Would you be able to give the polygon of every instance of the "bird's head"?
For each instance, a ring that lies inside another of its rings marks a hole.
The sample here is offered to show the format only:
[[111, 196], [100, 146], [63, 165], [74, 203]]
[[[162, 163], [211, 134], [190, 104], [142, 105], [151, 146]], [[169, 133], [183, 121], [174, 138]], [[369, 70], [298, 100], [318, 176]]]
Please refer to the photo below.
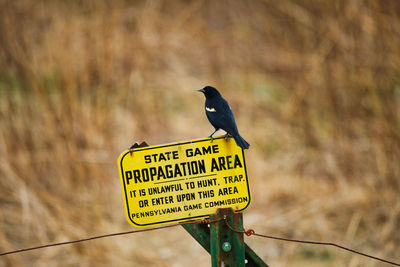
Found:
[[216, 96], [220, 96], [220, 94], [217, 89], [211, 86], [207, 86], [203, 88], [198, 90], [200, 92], [204, 93], [204, 94], [206, 98], [210, 98]]

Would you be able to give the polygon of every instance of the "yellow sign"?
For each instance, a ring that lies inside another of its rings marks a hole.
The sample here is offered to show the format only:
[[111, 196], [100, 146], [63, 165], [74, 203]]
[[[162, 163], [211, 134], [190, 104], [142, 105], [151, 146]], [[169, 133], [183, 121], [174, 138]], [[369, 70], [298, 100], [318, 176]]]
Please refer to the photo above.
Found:
[[209, 138], [156, 146], [152, 146], [134, 149], [131, 154], [128, 150], [121, 155], [118, 162], [123, 195], [125, 204], [127, 219], [134, 227], [144, 227], [173, 222], [177, 222], [208, 217], [210, 214], [214, 214], [220, 208], [231, 208], [237, 211], [243, 211], [250, 203], [250, 195], [244, 153], [242, 149], [238, 147], [232, 138], [216, 137], [212, 143]]

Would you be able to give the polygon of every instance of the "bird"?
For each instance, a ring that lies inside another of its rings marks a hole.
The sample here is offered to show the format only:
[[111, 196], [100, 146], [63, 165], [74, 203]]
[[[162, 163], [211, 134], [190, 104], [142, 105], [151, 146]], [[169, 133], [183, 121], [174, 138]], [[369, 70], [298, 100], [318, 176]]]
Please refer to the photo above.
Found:
[[203, 93], [206, 99], [205, 104], [205, 112], [207, 117], [209, 121], [216, 130], [209, 136], [213, 141], [213, 136], [218, 129], [222, 129], [226, 132], [225, 139], [230, 135], [233, 137], [237, 145], [243, 149], [248, 149], [250, 145], [241, 137], [238, 131], [234, 116], [232, 111], [228, 103], [221, 95], [217, 89], [211, 86], [205, 86], [203, 89], [196, 90]]

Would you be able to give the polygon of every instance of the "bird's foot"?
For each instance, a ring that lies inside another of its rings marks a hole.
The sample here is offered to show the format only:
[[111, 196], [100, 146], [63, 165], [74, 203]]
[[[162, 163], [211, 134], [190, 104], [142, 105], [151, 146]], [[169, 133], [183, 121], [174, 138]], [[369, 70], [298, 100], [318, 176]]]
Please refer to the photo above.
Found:
[[226, 141], [231, 135], [228, 133], [227, 132], [224, 138], [225, 138]]
[[216, 130], [208, 137], [211, 138], [211, 142], [212, 144], [214, 137], [213, 139], [213, 135], [217, 132], [218, 129], [214, 129]]

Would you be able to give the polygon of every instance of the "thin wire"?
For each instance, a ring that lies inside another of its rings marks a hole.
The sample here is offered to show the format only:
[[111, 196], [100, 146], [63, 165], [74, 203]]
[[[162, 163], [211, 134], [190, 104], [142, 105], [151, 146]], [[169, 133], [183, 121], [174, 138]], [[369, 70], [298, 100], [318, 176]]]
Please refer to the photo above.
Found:
[[123, 232], [108, 234], [91, 237], [82, 239], [75, 240], [49, 244], [38, 246], [10, 251], [2, 253], [0, 253], [0, 256], [3, 256], [11, 254], [24, 252], [34, 250], [50, 247], [58, 246], [62, 245], [71, 244], [87, 241], [103, 238], [122, 235], [150, 231], [165, 228], [177, 226], [178, 225], [173, 224], [172, 225], [164, 226], [163, 227], [151, 228], [140, 230], [136, 230]]
[[222, 218], [218, 219], [212, 220], [205, 219], [185, 222], [168, 225], [158, 227], [150, 228], [139, 230], [135, 230], [115, 233], [96, 236], [82, 239], [75, 240], [49, 244], [38, 246], [26, 248], [0, 253], [0, 256], [3, 256], [18, 253], [34, 250], [50, 247], [58, 246], [77, 243], [103, 238], [123, 235], [137, 233], [150, 231], [157, 230], [165, 228], [169, 228], [186, 224], [190, 224], [194, 223], [198, 224], [202, 223], [209, 224], [209, 223], [218, 221], [224, 219]]
[[364, 256], [370, 258], [383, 262], [397, 266], [400, 266], [400, 263], [398, 263], [381, 258], [370, 255], [359, 251], [342, 246], [334, 243], [328, 242], [309, 241], [305, 240], [300, 240], [284, 238], [277, 237], [265, 235], [254, 233], [253, 235], [261, 237], [285, 241], [302, 243], [311, 244], [324, 245], [329, 246], [333, 246], [350, 252]]
[[232, 231], [247, 234], [245, 235], [250, 236], [252, 235], [266, 238], [278, 240], [283, 241], [294, 242], [308, 244], [322, 245], [329, 246], [333, 246], [350, 252], [364, 256], [370, 258], [396, 266], [400, 266], [400, 263], [398, 263], [381, 258], [374, 256], [352, 249], [333, 243], [329, 242], [324, 242], [314, 241], [302, 240], [285, 238], [272, 236], [268, 235], [264, 235], [256, 233], [253, 229], [246, 230], [242, 230], [236, 229], [230, 226], [227, 220], [227, 218], [225, 214], [224, 216], [224, 220], [226, 224]]

